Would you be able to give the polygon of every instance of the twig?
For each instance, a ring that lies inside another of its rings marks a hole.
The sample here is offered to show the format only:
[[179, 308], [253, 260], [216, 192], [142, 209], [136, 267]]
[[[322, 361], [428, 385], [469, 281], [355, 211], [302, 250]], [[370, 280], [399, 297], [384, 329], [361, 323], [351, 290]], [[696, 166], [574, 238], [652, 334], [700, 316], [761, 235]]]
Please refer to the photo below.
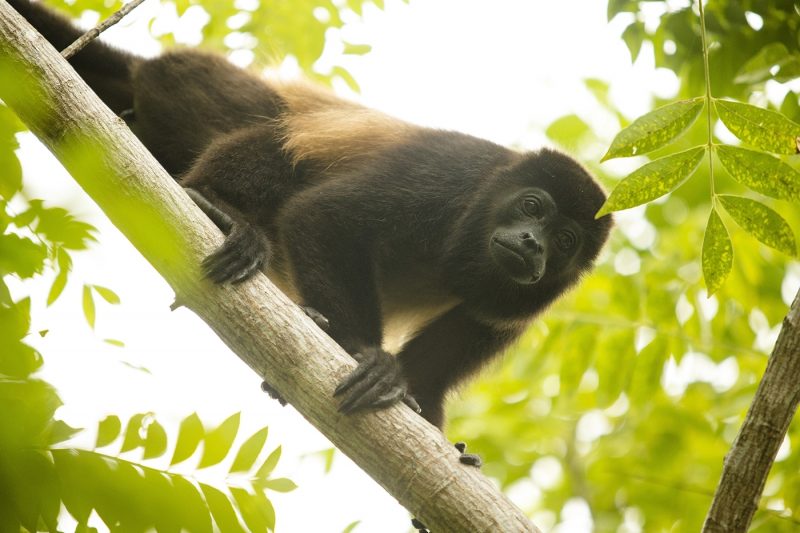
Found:
[[726, 533], [746, 532], [758, 505], [768, 474], [800, 401], [800, 291], [798, 291], [783, 324], [763, 377], [737, 437], [725, 458], [719, 484], [703, 527], [703, 533], [727, 532]]
[[62, 57], [68, 59], [87, 45], [96, 38], [103, 32], [120, 21], [124, 17], [145, 0], [132, 0], [126, 4], [119, 10], [90, 30], [85, 33], [61, 52]]

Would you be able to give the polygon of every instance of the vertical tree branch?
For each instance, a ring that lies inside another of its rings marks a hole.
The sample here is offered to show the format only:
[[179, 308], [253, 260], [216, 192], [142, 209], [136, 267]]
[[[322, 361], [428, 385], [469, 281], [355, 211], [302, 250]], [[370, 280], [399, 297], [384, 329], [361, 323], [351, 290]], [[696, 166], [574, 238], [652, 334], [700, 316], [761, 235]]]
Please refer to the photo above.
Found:
[[728, 532], [744, 532], [748, 529], [758, 505], [768, 474], [800, 401], [800, 291], [798, 291], [783, 324], [763, 377], [739, 433], [725, 458], [721, 477], [703, 528], [706, 533]]

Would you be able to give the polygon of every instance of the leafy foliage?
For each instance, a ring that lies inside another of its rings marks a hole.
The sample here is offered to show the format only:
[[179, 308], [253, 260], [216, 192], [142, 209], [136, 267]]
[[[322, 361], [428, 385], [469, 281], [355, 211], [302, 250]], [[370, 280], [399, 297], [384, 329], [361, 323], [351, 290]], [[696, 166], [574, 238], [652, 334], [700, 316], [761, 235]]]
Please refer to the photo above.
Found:
[[[791, 255], [783, 223], [771, 218], [758, 229], [735, 231], [728, 195], [747, 199], [747, 217], [767, 206], [794, 229], [800, 222], [797, 207], [759, 196], [796, 202], [794, 173], [798, 169], [791, 124], [800, 121], [797, 89], [788, 91], [782, 103], [769, 109], [785, 118], [754, 123], [778, 135], [769, 145], [740, 129], [725, 122], [718, 102], [757, 100], [762, 112], [764, 82], [777, 81], [775, 65], [792, 65], [800, 44], [796, 41], [797, 15], [792, 1], [709, 2], [706, 13], [710, 38], [711, 85], [717, 98], [703, 99], [705, 115], [710, 109], [748, 148], [709, 141], [708, 131], [720, 132], [718, 121], [699, 120], [665, 144], [654, 142], [653, 162], [704, 145], [713, 169], [702, 163], [686, 181], [654, 202], [642, 195], [639, 209], [617, 214], [617, 228], [597, 270], [534, 325], [506, 357], [449, 406], [451, 440], [466, 440], [485, 457], [484, 471], [527, 508], [540, 528], [554, 527], [577, 500], [586, 504], [596, 531], [698, 531], [702, 526], [722, 465], [766, 365], [768, 353], [797, 282], [797, 263], [791, 257], [746, 236], [772, 228]], [[699, 19], [691, 7], [661, 1], [609, 0], [608, 17], [631, 21], [621, 36], [633, 57], [653, 53], [657, 67], [671, 69], [679, 79], [678, 102], [690, 102], [705, 92]], [[794, 422], [773, 469], [751, 530], [757, 532], [792, 532], [800, 522], [800, 486], [798, 482], [800, 424]], [[610, 184], [624, 184], [608, 174], [605, 166], [590, 163], [610, 143], [597, 135], [580, 113], [555, 120], [546, 131], [549, 137], [587, 162], [593, 171]], [[617, 117], [622, 133], [611, 145], [629, 147], [606, 158], [641, 155], [642, 140], [648, 129], [622, 135], [629, 123], [609, 99], [609, 85], [587, 79], [587, 87], [606, 114]], [[780, 43], [772, 57], [745, 65], [771, 43]], [[761, 17], [764, 26], [756, 32], [746, 20], [745, 11]], [[671, 103], [656, 99], [656, 111]], [[753, 74], [749, 80], [733, 78], [746, 73]], [[652, 23], [653, 13], [659, 13], [660, 24]]]
[[[800, 201], [800, 174], [793, 167], [768, 153], [783, 154], [800, 154], [800, 125], [779, 113], [740, 102], [712, 98], [710, 94], [711, 79], [705, 79], [706, 95], [664, 106], [641, 117], [618, 133], [604, 159], [630, 156], [651, 151], [669, 145], [694, 122], [704, 105], [713, 106], [722, 122], [739, 138], [759, 151], [714, 143], [711, 135], [714, 125], [710, 107], [706, 127], [709, 133], [706, 149], [715, 152], [730, 175], [741, 184], [759, 193], [779, 199]], [[643, 166], [617, 184], [607, 201], [598, 212], [598, 216], [649, 202], [673, 190], [694, 172], [701, 161], [689, 150], [658, 159]], [[718, 198], [741, 228], [762, 242], [793, 257], [798, 253], [792, 230], [779, 214], [759, 201], [727, 195], [716, 196], [712, 160], [709, 161], [712, 203]], [[730, 240], [720, 238], [727, 233], [724, 222], [713, 212], [709, 219], [716, 226], [707, 232], [709, 246], [704, 246], [702, 264], [710, 295], [720, 287], [730, 269], [727, 265]], [[705, 26], [701, 25], [703, 56], [709, 52], [705, 47]], [[627, 7], [617, 5], [608, 13], [612, 16]]]

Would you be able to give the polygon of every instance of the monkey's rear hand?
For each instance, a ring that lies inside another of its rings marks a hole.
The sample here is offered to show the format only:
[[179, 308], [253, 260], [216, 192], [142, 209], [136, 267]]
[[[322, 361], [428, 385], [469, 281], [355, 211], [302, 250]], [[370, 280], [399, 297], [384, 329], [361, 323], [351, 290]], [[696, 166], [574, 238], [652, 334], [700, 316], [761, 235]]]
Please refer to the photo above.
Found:
[[334, 396], [342, 399], [339, 409], [340, 412], [347, 414], [366, 409], [387, 407], [401, 400], [418, 413], [420, 409], [417, 403], [408, 393], [407, 385], [403, 376], [400, 364], [395, 357], [378, 348], [369, 348], [352, 355], [359, 363], [356, 369], [341, 382], [334, 392]]
[[248, 279], [266, 264], [268, 257], [269, 244], [265, 236], [250, 224], [234, 223], [223, 244], [203, 261], [202, 266], [205, 275], [213, 281], [220, 284], [225, 282], [238, 283]]

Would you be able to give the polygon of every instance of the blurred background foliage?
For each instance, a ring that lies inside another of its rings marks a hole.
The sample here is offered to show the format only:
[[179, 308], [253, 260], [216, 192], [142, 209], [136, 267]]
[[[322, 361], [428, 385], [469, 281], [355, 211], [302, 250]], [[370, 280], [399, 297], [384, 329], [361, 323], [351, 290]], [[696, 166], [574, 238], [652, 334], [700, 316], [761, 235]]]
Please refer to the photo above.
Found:
[[[596, 531], [699, 531], [726, 455], [762, 373], [782, 319], [800, 281], [800, 264], [732, 229], [736, 255], [732, 273], [724, 287], [709, 299], [701, 282], [700, 251], [710, 202], [705, 164], [694, 178], [664, 199], [617, 215], [618, 226], [595, 272], [532, 327], [511, 352], [450, 402], [448, 436], [465, 441], [485, 458], [485, 471], [546, 530], [570, 515], [591, 514]], [[255, 434], [233, 452], [234, 416], [208, 432], [196, 417], [186, 417], [170, 455], [162, 427], [152, 413], [141, 413], [124, 424], [115, 416], [99, 422], [97, 448], [117, 443], [119, 452], [141, 449], [143, 459], [174, 458], [204, 439], [219, 461], [227, 455], [246, 482], [216, 489], [183, 478], [162, 461], [160, 469], [141, 468], [104, 451], [63, 451], [63, 441], [74, 431], [53, 417], [59, 400], [51, 386], [35, 377], [43, 358], [24, 339], [47, 331], [30, 332], [30, 299], [10, 292], [4, 280], [0, 285], [0, 531], [52, 529], [60, 498], [79, 523], [91, 507], [110, 523], [126, 519], [133, 528], [163, 520], [163, 530], [207, 530], [214, 523], [260, 530], [272, 529], [275, 519], [265, 493], [276, 451], [259, 463], [267, 432]], [[715, 0], [706, 7], [713, 94], [773, 108], [800, 122], [797, 78], [800, 73], [800, 4], [795, 0]], [[285, 0], [226, 2], [179, 0], [173, 3], [177, 18], [206, 13], [200, 46], [244, 57], [257, 65], [290, 56], [307, 75], [328, 82], [338, 77], [357, 88], [356, 81], [339, 65], [321, 73], [313, 68], [323, 50], [327, 29], [341, 27], [343, 12], [360, 14], [361, 0]], [[14, 136], [24, 128], [10, 111], [0, 106], [0, 275], [29, 279], [47, 270], [58, 273], [46, 301], [52, 304], [70, 278], [71, 254], [93, 244], [94, 231], [64, 210], [26, 196]], [[622, 35], [633, 60], [651, 53], [656, 66], [673, 72], [680, 82], [676, 99], [704, 95], [698, 12], [689, 2], [608, 0], [608, 18], [627, 23]], [[753, 525], [753, 531], [796, 531], [800, 526], [800, 427], [794, 423], [778, 456]], [[611, 139], [599, 137], [583, 116], [571, 115], [554, 120], [546, 132], [551, 140], [580, 158], [611, 188], [621, 176], [596, 163]], [[105, 17], [120, 7], [120, 1], [76, 0], [72, 3], [48, 2], [75, 16]], [[588, 78], [586, 85], [599, 109], [625, 126], [632, 120], [613, 106], [606, 81]], [[93, 294], [115, 304], [114, 291], [85, 283], [83, 311], [91, 324], [97, 312]], [[706, 142], [705, 126], [701, 120], [668, 151], [685, 149]], [[770, 202], [798, 231], [800, 219], [796, 204]], [[719, 192], [744, 193], [743, 188], [718, 169], [716, 182]], [[175, 35], [151, 21], [154, 36], [167, 47], [176, 43]], [[346, 53], [368, 53], [368, 43], [345, 43]], [[123, 510], [153, 505], [136, 519]], [[291, 481], [278, 479], [272, 490], [291, 490]], [[784, 160], [800, 169], [798, 155]], [[120, 489], [108, 499], [109, 484]], [[668, 102], [654, 97], [653, 108]], [[714, 132], [729, 141], [722, 127]]]
[[[496, 367], [451, 404], [449, 433], [467, 441], [486, 456], [486, 473], [497, 478], [507, 491], [527, 495], [534, 521], [544, 529], [562, 520], [565, 509], [591, 513], [597, 531], [700, 531], [721, 471], [723, 457], [733, 441], [766, 364], [766, 360], [800, 279], [797, 262], [753, 240], [728, 222], [736, 253], [732, 275], [720, 291], [709, 299], [701, 281], [700, 252], [710, 205], [708, 166], [702, 164], [693, 178], [666, 198], [617, 215], [617, 229], [598, 269], [582, 283], [581, 288], [559, 302]], [[714, 97], [729, 97], [777, 110], [799, 122], [798, 85], [789, 83], [800, 76], [800, 3], [793, 1], [710, 1], [705, 9], [710, 40], [711, 85]], [[705, 92], [697, 3], [609, 0], [608, 17], [629, 22], [622, 35], [634, 61], [640, 54], [652, 53], [656, 67], [671, 70], [681, 82], [675, 99], [702, 96]], [[753, 531], [796, 531], [800, 526], [799, 425], [794, 422], [776, 461], [752, 526]], [[549, 138], [576, 154], [612, 188], [618, 179], [590, 159], [608, 146], [579, 115], [570, 115], [554, 121], [547, 131]], [[651, 159], [707, 142], [705, 120], [700, 120], [672, 147], [649, 154]], [[599, 104], [618, 118], [620, 129], [630, 123], [608, 101], [608, 85], [598, 79], [586, 82]], [[746, 190], [715, 164], [716, 192], [743, 194]], [[786, 218], [797, 234], [800, 216], [797, 205], [778, 201], [768, 203]], [[661, 13], [657, 26], [645, 25], [644, 11]], [[714, 131], [727, 142], [737, 142], [720, 124]], [[796, 169], [800, 167], [800, 155], [783, 158]], [[653, 108], [669, 102], [654, 97]]]

